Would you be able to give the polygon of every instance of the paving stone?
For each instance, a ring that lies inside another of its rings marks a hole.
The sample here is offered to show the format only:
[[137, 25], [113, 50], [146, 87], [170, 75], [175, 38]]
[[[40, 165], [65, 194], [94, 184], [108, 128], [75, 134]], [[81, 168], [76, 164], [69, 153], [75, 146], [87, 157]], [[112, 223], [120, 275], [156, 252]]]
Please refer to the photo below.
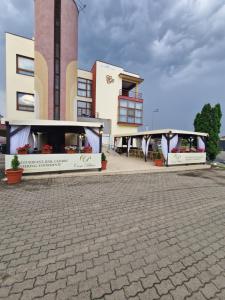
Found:
[[100, 274], [104, 273], [104, 266], [102, 265], [98, 266], [97, 266], [93, 268], [87, 270], [87, 278], [89, 278], [100, 275]]
[[106, 300], [127, 300], [127, 298], [126, 298], [123, 290], [119, 290], [121, 291], [114, 291], [111, 295], [107, 295], [103, 298]]
[[221, 267], [217, 264], [214, 264], [214, 265], [208, 268], [208, 270], [211, 274], [215, 275], [219, 275], [220, 273], [224, 271], [225, 270], [221, 268], [223, 267]]
[[190, 296], [189, 296], [185, 299], [190, 300], [206, 300], [206, 299], [200, 291], [197, 291], [199, 292], [194, 293]]
[[173, 264], [168, 266], [172, 272], [173, 273], [177, 273], [183, 270], [184, 269], [185, 269], [184, 265], [180, 262], [175, 262], [177, 263], [173, 263]]
[[108, 271], [98, 276], [98, 280], [100, 284], [107, 283], [105, 282], [110, 282], [112, 280], [116, 278], [115, 273], [115, 271], [111, 270], [109, 271]]
[[0, 285], [0, 300], [2, 298], [6, 298], [9, 294], [11, 287], [1, 287]]
[[171, 294], [173, 298], [173, 300], [178, 300], [185, 299], [185, 297], [186, 297], [190, 294], [185, 286], [177, 286], [175, 289], [175, 290], [170, 291]]
[[46, 273], [52, 273], [65, 268], [65, 261], [59, 261], [53, 264], [51, 264], [47, 266], [47, 269]]
[[22, 295], [21, 300], [31, 300], [37, 297], [41, 297], [44, 296], [45, 286], [38, 286], [40, 287], [36, 287], [30, 290], [24, 290]]
[[82, 292], [90, 290], [93, 288], [96, 288], [98, 286], [97, 279], [98, 278], [94, 277], [93, 278], [83, 281], [82, 280], [79, 284], [79, 292]]
[[34, 284], [34, 279], [30, 279], [23, 281], [24, 282], [16, 283], [14, 284], [12, 288], [11, 293], [19, 293], [23, 291], [24, 290], [28, 289], [32, 289]]
[[84, 272], [79, 272], [72, 276], [68, 276], [67, 283], [67, 285], [72, 285], [77, 284], [82, 281], [85, 281], [86, 279], [86, 273]]
[[171, 282], [171, 281], [167, 279], [168, 280], [164, 280], [159, 283], [160, 284], [155, 284], [156, 289], [159, 295], [161, 296], [166, 294], [172, 289], [174, 289], [174, 287]]
[[202, 294], [208, 299], [209, 299], [215, 296], [215, 295], [218, 291], [218, 290], [214, 284], [212, 283], [207, 283], [201, 290]]
[[128, 277], [130, 282], [134, 281], [138, 281], [140, 278], [144, 278], [145, 276], [144, 272], [140, 269], [138, 270], [133, 271], [135, 272], [129, 273], [127, 275]]
[[56, 300], [66, 300], [71, 299], [72, 296], [76, 296], [78, 293], [78, 287], [76, 286], [69, 286], [65, 288], [57, 291], [57, 293]]
[[59, 279], [66, 278], [70, 275], [74, 275], [75, 273], [75, 266], [69, 266], [71, 267], [67, 267], [64, 269], [58, 270], [57, 273], [56, 278]]
[[106, 283], [108, 284], [103, 284], [97, 287], [91, 289], [92, 300], [93, 299], [97, 299], [101, 298], [106, 294], [111, 294], [112, 292], [110, 286], [110, 284]]
[[160, 280], [167, 279], [170, 275], [171, 277], [172, 273], [171, 270], [167, 267], [165, 268], [160, 269], [162, 270], [156, 271], [157, 276], [159, 279]]
[[141, 279], [142, 284], [144, 288], [149, 288], [154, 287], [152, 286], [156, 283], [159, 283], [159, 279], [157, 278], [155, 274], [153, 274], [146, 276], [147, 277]]
[[[159, 299], [159, 296], [157, 293], [155, 288], [153, 287], [149, 289], [148, 289], [142, 293], [139, 293], [138, 295], [140, 300], [150, 300]], [[162, 298], [162, 297], [160, 298], [161, 300]]]
[[35, 286], [42, 285], [44, 285], [50, 282], [54, 282], [56, 278], [56, 272], [52, 273], [49, 273], [45, 275], [41, 276], [39, 276], [37, 277], [35, 282]]
[[66, 287], [66, 279], [62, 279], [49, 283], [48, 282], [45, 292], [48, 293], [53, 293], [59, 290], [60, 289], [62, 289]]
[[111, 287], [113, 291], [115, 290], [119, 290], [123, 287], [130, 284], [129, 283], [127, 276], [122, 276], [120, 277], [119, 277], [111, 281]]
[[88, 268], [92, 268], [93, 266], [93, 262], [90, 260], [87, 261], [79, 263], [76, 264], [76, 272], [79, 272], [87, 270]]
[[143, 289], [143, 288], [140, 282], [134, 282], [129, 286], [125, 286], [124, 288], [125, 294], [128, 298], [134, 296], [138, 293], [144, 290]]
[[216, 286], [218, 289], [224, 289], [225, 287], [225, 278], [224, 274], [222, 274], [218, 276], [213, 280], [212, 281]]
[[181, 273], [176, 273], [176, 274], [170, 277], [170, 279], [174, 286], [181, 285], [186, 281], [187, 281], [187, 279], [185, 275], [184, 276], [183, 272], [179, 272]]
[[132, 272], [132, 270], [131, 266], [127, 264], [128, 265], [119, 266], [121, 267], [116, 268], [116, 275], [119, 276], [125, 275], [131, 272]]
[[185, 284], [189, 291], [190, 290], [191, 292], [195, 292], [198, 291], [203, 284], [201, 282], [197, 277], [193, 277], [195, 278], [191, 278], [189, 281], [185, 282]]

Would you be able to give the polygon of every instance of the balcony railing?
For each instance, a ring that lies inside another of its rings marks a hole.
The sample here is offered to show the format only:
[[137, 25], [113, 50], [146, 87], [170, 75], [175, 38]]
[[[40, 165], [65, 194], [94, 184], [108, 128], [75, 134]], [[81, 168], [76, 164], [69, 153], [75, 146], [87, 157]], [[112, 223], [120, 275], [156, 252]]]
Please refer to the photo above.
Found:
[[121, 89], [120, 92], [120, 94], [118, 95], [132, 98], [139, 99], [143, 99], [142, 97], [142, 93], [138, 92], [134, 91], [136, 90], [132, 90], [128, 91], [130, 90]]

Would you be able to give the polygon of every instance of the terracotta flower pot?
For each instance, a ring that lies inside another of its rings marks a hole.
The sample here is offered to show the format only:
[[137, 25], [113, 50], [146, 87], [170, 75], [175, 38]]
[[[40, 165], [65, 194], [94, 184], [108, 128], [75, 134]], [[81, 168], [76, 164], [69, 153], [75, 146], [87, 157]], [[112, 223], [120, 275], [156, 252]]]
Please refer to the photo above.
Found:
[[164, 163], [165, 162], [161, 159], [156, 159], [154, 160], [155, 166], [162, 167]]
[[107, 168], [107, 161], [106, 160], [101, 162], [102, 166], [102, 170], [106, 170]]
[[5, 172], [5, 173], [7, 177], [7, 183], [10, 184], [15, 184], [21, 182], [21, 181], [23, 170], [24, 169], [20, 168], [16, 170], [11, 169], [7, 169]]
[[66, 150], [66, 153], [69, 154], [75, 154], [76, 152], [76, 150]]
[[84, 153], [92, 153], [92, 148], [84, 148]]
[[17, 151], [19, 155], [24, 155], [28, 154], [27, 150], [19, 150]]

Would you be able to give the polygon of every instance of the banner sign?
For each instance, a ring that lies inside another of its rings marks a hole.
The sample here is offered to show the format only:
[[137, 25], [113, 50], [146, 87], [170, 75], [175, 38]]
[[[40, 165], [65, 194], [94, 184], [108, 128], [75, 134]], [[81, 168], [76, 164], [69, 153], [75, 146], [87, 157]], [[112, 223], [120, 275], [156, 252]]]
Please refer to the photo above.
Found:
[[[24, 173], [38, 173], [42, 172], [63, 171], [93, 169], [101, 169], [101, 153], [96, 154], [37, 154], [17, 155], [20, 163], [20, 167], [24, 169]], [[11, 161], [15, 155], [5, 155], [5, 168], [10, 170], [11, 166]]]
[[193, 164], [197, 164], [206, 163], [206, 153], [168, 153], [168, 165], [178, 165]]

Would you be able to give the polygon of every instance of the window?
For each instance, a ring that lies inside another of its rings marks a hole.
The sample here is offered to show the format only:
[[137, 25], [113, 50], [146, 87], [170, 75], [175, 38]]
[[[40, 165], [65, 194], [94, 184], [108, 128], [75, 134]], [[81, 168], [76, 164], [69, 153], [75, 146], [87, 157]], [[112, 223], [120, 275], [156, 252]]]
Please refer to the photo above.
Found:
[[142, 124], [143, 122], [143, 104], [144, 103], [140, 102], [131, 101], [123, 99], [119, 99], [119, 122], [131, 124]]
[[17, 55], [17, 73], [19, 74], [31, 76], [34, 76], [34, 59], [20, 55]]
[[92, 81], [87, 79], [82, 78], [78, 78], [78, 96], [84, 97], [88, 97], [91, 98], [92, 96]]
[[92, 109], [92, 104], [91, 102], [81, 101], [77, 101], [77, 116], [80, 117], [91, 117]]
[[17, 110], [30, 112], [34, 112], [34, 96], [35, 95], [26, 93], [18, 92], [17, 92]]

